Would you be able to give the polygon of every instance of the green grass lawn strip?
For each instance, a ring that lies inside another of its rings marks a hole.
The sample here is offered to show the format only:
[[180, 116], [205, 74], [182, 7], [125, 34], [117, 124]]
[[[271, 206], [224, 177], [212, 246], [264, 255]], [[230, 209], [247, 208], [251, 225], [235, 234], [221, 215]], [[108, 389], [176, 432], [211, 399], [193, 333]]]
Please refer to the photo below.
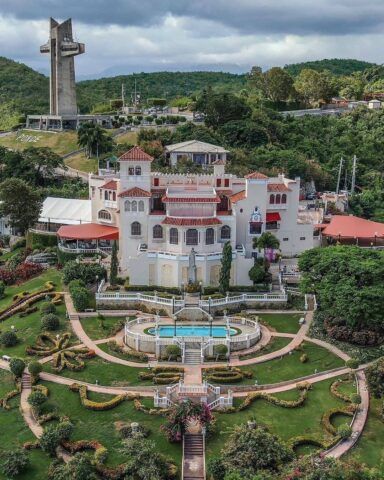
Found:
[[[97, 340], [101, 339], [108, 338], [113, 335], [112, 331], [116, 324], [125, 319], [125, 317], [113, 317], [105, 316], [102, 325], [98, 317], [88, 317], [79, 319], [84, 330], [87, 334], [92, 340]], [[129, 319], [133, 319], [135, 317], [128, 317]]]
[[[96, 384], [97, 379], [98, 384], [108, 386], [127, 386], [148, 385], [152, 385], [152, 380], [140, 381], [138, 378], [138, 373], [146, 368], [139, 364], [137, 368], [113, 363], [106, 361], [99, 357], [92, 358], [94, 359], [85, 360], [85, 368], [80, 371], [71, 371], [67, 369], [61, 373], [62, 376], [73, 379], [74, 381], [78, 380], [93, 384]], [[53, 369], [51, 363], [44, 365], [44, 370], [50, 373], [56, 373]]]
[[352, 459], [358, 462], [375, 468], [384, 473], [384, 425], [381, 414], [382, 400], [371, 398], [370, 408], [367, 422], [362, 435], [358, 441], [357, 445], [346, 455], [346, 459]]
[[55, 290], [62, 291], [62, 285], [61, 274], [58, 270], [54, 269], [48, 269], [40, 275], [29, 280], [19, 285], [17, 285], [6, 287], [4, 297], [0, 301], [0, 310], [1, 310], [11, 305], [12, 303], [13, 296], [18, 293], [25, 291], [32, 293], [43, 288], [45, 283], [48, 281], [52, 281], [55, 285]]
[[[270, 384], [298, 378], [321, 372], [344, 366], [345, 362], [341, 359], [322, 347], [306, 342], [299, 351], [294, 350], [291, 354], [286, 355], [280, 358], [259, 364], [253, 365], [248, 365], [242, 368], [253, 371], [253, 378], [249, 379], [243, 379], [242, 383], [247, 384], [254, 384], [257, 378], [258, 384]], [[300, 362], [300, 356], [305, 352], [308, 357], [308, 361], [304, 363]]]
[[273, 329], [278, 332], [283, 333], [297, 333], [300, 327], [299, 323], [299, 319], [305, 315], [298, 314], [273, 314], [263, 313], [258, 315], [261, 322], [269, 325]]
[[[37, 336], [42, 332], [41, 327], [41, 319], [42, 315], [40, 311], [40, 307], [44, 300], [42, 300], [34, 304], [38, 309], [37, 311], [21, 318], [16, 314], [0, 323], [0, 332], [9, 331], [11, 330], [11, 326], [14, 326], [17, 335], [19, 339], [19, 343], [12, 347], [5, 347], [0, 344], [0, 355], [8, 355], [12, 357], [26, 358], [28, 360], [34, 358], [26, 354], [26, 346], [34, 344]], [[61, 304], [56, 307], [57, 311], [56, 312], [60, 319], [60, 328], [50, 333], [54, 335], [59, 334], [71, 330], [69, 322], [65, 315], [66, 309], [64, 304]], [[72, 343], [79, 343], [73, 335]]]
[[[19, 401], [20, 397], [15, 397], [9, 401], [12, 410], [5, 410], [0, 407], [0, 453], [5, 450], [11, 450], [21, 447], [26, 441], [34, 441], [35, 437], [25, 424], [19, 410]], [[29, 452], [31, 464], [26, 472], [18, 476], [16, 480], [39, 480], [47, 478], [47, 472], [50, 461], [47, 455], [39, 450], [33, 450]], [[0, 398], [9, 391], [14, 390], [14, 384], [12, 376], [7, 371], [0, 370]], [[6, 478], [0, 472], [0, 480], [6, 480]]]
[[[207, 441], [207, 459], [212, 457], [218, 455], [228, 435], [236, 424], [246, 423], [249, 420], [255, 420], [258, 424], [267, 425], [271, 432], [279, 436], [286, 441], [298, 436], [305, 435], [311, 436], [318, 435], [322, 438], [326, 435], [321, 424], [322, 414], [331, 408], [339, 406], [341, 407], [345, 406], [345, 402], [334, 397], [330, 392], [330, 386], [333, 380], [327, 380], [314, 384], [312, 389], [308, 392], [308, 396], [305, 402], [301, 407], [289, 409], [274, 405], [262, 400], [258, 400], [251, 405], [248, 409], [232, 414], [215, 414], [217, 419], [216, 426], [216, 434]], [[285, 400], [293, 400], [298, 398], [298, 393], [296, 389], [272, 395]], [[242, 401], [236, 399], [236, 405]]]
[[[160, 426], [165, 422], [165, 418], [157, 415], [149, 415], [135, 410], [132, 401], [126, 401], [111, 410], [103, 411], [94, 411], [84, 408], [81, 404], [78, 394], [70, 391], [68, 387], [48, 382], [43, 383], [49, 388], [50, 394], [46, 410], [56, 410], [69, 417], [75, 426], [73, 440], [98, 440], [108, 449], [109, 453], [106, 465], [114, 466], [124, 461], [124, 458], [119, 451], [120, 445], [120, 438], [115, 428], [115, 422], [136, 422], [150, 429], [151, 433], [148, 438], [156, 443], [158, 451], [172, 458], [180, 467], [182, 451], [180, 444], [170, 444], [160, 430]], [[103, 401], [112, 397], [89, 392], [89, 398], [96, 401]], [[142, 403], [152, 408], [154, 399], [141, 399]]]

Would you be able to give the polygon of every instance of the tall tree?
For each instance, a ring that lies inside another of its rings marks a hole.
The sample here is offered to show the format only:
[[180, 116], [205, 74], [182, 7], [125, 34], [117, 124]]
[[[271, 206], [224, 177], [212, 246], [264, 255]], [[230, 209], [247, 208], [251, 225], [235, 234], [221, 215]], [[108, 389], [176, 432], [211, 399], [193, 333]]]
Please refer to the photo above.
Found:
[[16, 178], [9, 178], [0, 184], [0, 214], [3, 216], [9, 216], [11, 227], [19, 231], [24, 235], [28, 229], [34, 225], [38, 220], [42, 207], [42, 202], [38, 192], [37, 192], [23, 180]]
[[279, 67], [274, 67], [263, 73], [260, 67], [253, 67], [249, 76], [249, 82], [250, 86], [261, 92], [264, 97], [274, 102], [286, 101], [293, 92], [293, 79], [287, 71]]
[[110, 276], [110, 285], [114, 286], [115, 285], [117, 284], [118, 268], [117, 244], [117, 243], [118, 242], [114, 241], [112, 247], [111, 259]]
[[220, 272], [219, 287], [220, 291], [224, 294], [229, 290], [232, 259], [232, 249], [231, 244], [228, 240], [224, 245], [222, 253], [221, 268]]
[[67, 168], [62, 157], [54, 152], [50, 148], [42, 147], [39, 148], [35, 147], [29, 147], [28, 149], [24, 150], [23, 155], [25, 162], [33, 168], [34, 185], [41, 185], [45, 178], [51, 178], [55, 176], [57, 168], [64, 170]]
[[278, 239], [270, 232], [264, 232], [259, 236], [261, 237], [254, 237], [253, 242], [253, 248], [261, 250], [262, 249], [264, 249], [264, 256], [265, 258], [266, 249], [270, 248], [271, 249], [278, 249], [280, 245], [280, 243]]
[[90, 122], [86, 122], [81, 124], [78, 130], [78, 145], [85, 148], [88, 158], [94, 155], [110, 151], [113, 143], [111, 137], [98, 125]]
[[319, 72], [309, 69], [303, 69], [297, 77], [294, 84], [296, 90], [307, 104], [318, 102], [320, 100], [324, 100], [326, 101], [330, 99], [332, 95], [336, 93], [335, 87], [332, 85], [329, 74], [325, 72]]

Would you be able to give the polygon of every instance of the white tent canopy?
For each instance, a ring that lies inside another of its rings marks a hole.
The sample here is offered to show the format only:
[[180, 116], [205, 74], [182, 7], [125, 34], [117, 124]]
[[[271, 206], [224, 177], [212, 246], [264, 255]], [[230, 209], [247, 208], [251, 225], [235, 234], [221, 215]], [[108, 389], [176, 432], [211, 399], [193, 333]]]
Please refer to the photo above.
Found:
[[74, 225], [86, 223], [91, 223], [92, 219], [91, 200], [59, 198], [53, 197], [48, 197], [44, 200], [41, 213], [39, 219], [39, 223], [53, 223], [65, 225]]

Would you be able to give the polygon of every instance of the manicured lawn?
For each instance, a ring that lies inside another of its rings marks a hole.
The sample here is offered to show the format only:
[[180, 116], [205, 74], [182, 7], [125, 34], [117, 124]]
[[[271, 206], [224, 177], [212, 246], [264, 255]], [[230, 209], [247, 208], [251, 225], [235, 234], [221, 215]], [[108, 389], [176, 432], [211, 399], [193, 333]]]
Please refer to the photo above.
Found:
[[0, 301], [0, 309], [3, 309], [7, 307], [12, 303], [12, 299], [14, 295], [25, 291], [32, 293], [44, 287], [44, 284], [48, 281], [52, 281], [55, 285], [56, 291], [62, 291], [62, 285], [61, 274], [58, 270], [54, 269], [48, 269], [38, 276], [33, 278], [22, 284], [8, 287], [6, 287], [4, 297]]
[[[345, 362], [325, 349], [314, 344], [309, 343], [305, 343], [299, 351], [293, 351], [290, 355], [286, 355], [281, 358], [255, 365], [248, 365], [242, 368], [253, 371], [253, 378], [249, 379], [244, 379], [242, 383], [253, 384], [257, 378], [258, 384], [270, 384], [306, 376], [314, 373], [329, 370], [338, 367], [344, 366]], [[300, 356], [304, 353], [308, 356], [308, 361], [303, 364], [300, 360]]]
[[[126, 357], [128, 356], [123, 353], [117, 352], [113, 350], [109, 347], [108, 343], [104, 343], [106, 344], [99, 344], [98, 347], [105, 352], [111, 355], [125, 360], [134, 361], [132, 358], [128, 358]], [[144, 363], [147, 363], [145, 362], [136, 362], [138, 366], [138, 367]]]
[[261, 314], [258, 314], [260, 321], [270, 326], [274, 330], [281, 333], [297, 333], [300, 327], [299, 320], [304, 315], [298, 314], [270, 314], [265, 313]]
[[370, 410], [367, 422], [363, 433], [356, 446], [347, 456], [348, 458], [375, 468], [384, 473], [384, 424], [381, 415], [382, 400], [371, 398]]
[[127, 132], [124, 134], [120, 135], [115, 138], [115, 140], [117, 144], [128, 143], [133, 145], [137, 144], [137, 132]]
[[[319, 435], [322, 440], [326, 435], [321, 425], [321, 420], [323, 413], [332, 408], [338, 406], [345, 406], [346, 404], [332, 395], [329, 390], [331, 383], [335, 380], [327, 380], [313, 385], [303, 406], [296, 408], [284, 408], [270, 404], [263, 400], [259, 400], [255, 402], [247, 409], [237, 413], [231, 414], [215, 414], [217, 419], [216, 426], [216, 434], [208, 440], [207, 447], [207, 457], [208, 459], [219, 454], [224, 442], [233, 427], [238, 424], [245, 423], [249, 420], [254, 420], [259, 424], [268, 426], [271, 432], [277, 435], [286, 441], [301, 435], [307, 436]], [[292, 400], [297, 398], [298, 394], [296, 389], [273, 395], [286, 400]], [[237, 405], [243, 400], [237, 398], [235, 401]]]
[[[35, 437], [25, 424], [23, 419], [19, 411], [19, 395], [9, 402], [12, 408], [8, 411], [0, 408], [0, 453], [4, 450], [12, 450], [16, 448], [21, 448], [23, 444], [28, 441], [34, 441]], [[23, 474], [18, 476], [16, 480], [41, 480], [47, 477], [47, 472], [50, 461], [47, 455], [39, 450], [30, 450], [29, 455], [31, 460], [31, 464], [27, 471]], [[14, 390], [14, 383], [11, 375], [0, 369], [0, 398], [9, 391]], [[5, 478], [0, 472], [0, 480], [5, 480]]]
[[[141, 370], [145, 370], [145, 367], [138, 365], [138, 368], [107, 362], [99, 357], [94, 358], [86, 361], [86, 365], [84, 369], [80, 371], [71, 371], [67, 369], [62, 371], [61, 375], [72, 379], [94, 384], [98, 380], [99, 385], [112, 386], [148, 385], [152, 385], [151, 381], [142, 382], [138, 380], [138, 375]], [[44, 364], [44, 370], [50, 373], [56, 373], [52, 368], [51, 364]]]
[[93, 173], [97, 171], [97, 158], [87, 158], [84, 152], [81, 152], [70, 157], [65, 160], [66, 165], [77, 170], [89, 173]]
[[[18, 314], [14, 315], [11, 317], [0, 323], [0, 332], [11, 331], [11, 326], [14, 326], [17, 335], [19, 339], [19, 343], [13, 347], [5, 347], [0, 344], [0, 356], [5, 354], [10, 356], [31, 359], [33, 358], [26, 354], [25, 350], [28, 345], [34, 344], [36, 337], [42, 332], [41, 327], [41, 315], [40, 308], [43, 301], [39, 301], [34, 305], [38, 307], [38, 311], [24, 317], [20, 318]], [[61, 332], [71, 331], [68, 319], [65, 317], [66, 309], [64, 304], [57, 305], [57, 314], [60, 318], [60, 328], [56, 331], [52, 332], [53, 336]], [[73, 335], [72, 343], [79, 343]]]
[[240, 359], [243, 360], [250, 358], [256, 358], [260, 356], [279, 350], [283, 348], [291, 342], [292, 340], [291, 338], [279, 337], [272, 337], [270, 342], [263, 348], [254, 354], [244, 355], [245, 356], [240, 356]]
[[[37, 131], [36, 132], [28, 130], [22, 130], [22, 131], [0, 138], [0, 145], [13, 149], [19, 150], [23, 150], [30, 147], [50, 147], [56, 154], [63, 155], [79, 148], [77, 145], [77, 136], [76, 132], [71, 132], [69, 131], [57, 133]], [[24, 140], [26, 136], [34, 137], [37, 141], [35, 142], [28, 142]]]
[[[126, 321], [126, 317], [109, 317], [107, 315], [101, 323], [100, 319], [97, 317], [93, 317], [81, 318], [81, 323], [85, 331], [89, 337], [93, 340], [97, 340], [101, 339], [108, 338], [112, 335], [112, 330], [114, 329], [115, 325], [122, 321]], [[129, 319], [133, 319], [135, 317], [128, 317]]]
[[[100, 441], [109, 451], [107, 465], [116, 465], [124, 461], [124, 457], [119, 451], [121, 444], [116, 428], [116, 422], [136, 422], [150, 429], [151, 433], [148, 438], [156, 443], [158, 451], [171, 458], [180, 466], [181, 461], [182, 449], [180, 444], [170, 444], [160, 430], [160, 427], [166, 418], [155, 415], [149, 415], [135, 410], [132, 401], [126, 401], [109, 411], [94, 411], [88, 410], [81, 405], [78, 393], [72, 392], [67, 387], [49, 382], [44, 382], [50, 392], [48, 404], [48, 409], [56, 409], [62, 414], [68, 416], [75, 425], [73, 439], [78, 440], [87, 439]], [[97, 394], [92, 392], [88, 397], [95, 401], [101, 401], [111, 396]], [[153, 407], [153, 399], [140, 399], [147, 407]]]

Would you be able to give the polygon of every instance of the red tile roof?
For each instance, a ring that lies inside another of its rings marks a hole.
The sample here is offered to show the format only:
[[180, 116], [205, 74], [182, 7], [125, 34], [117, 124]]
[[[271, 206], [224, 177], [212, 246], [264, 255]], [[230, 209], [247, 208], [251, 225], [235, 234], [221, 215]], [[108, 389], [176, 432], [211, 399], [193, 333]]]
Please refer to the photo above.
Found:
[[253, 172], [245, 176], [246, 179], [268, 179], [269, 177], [259, 172]]
[[166, 225], [185, 226], [204, 226], [217, 225], [222, 223], [217, 217], [205, 218], [199, 218], [177, 217], [166, 217], [162, 223]]
[[72, 239], [85, 240], [104, 239], [117, 240], [119, 236], [119, 229], [116, 227], [102, 225], [98, 224], [91, 224], [69, 225], [61, 226], [57, 232], [57, 236], [61, 238]]
[[138, 146], [134, 146], [134, 147], [119, 157], [119, 161], [152, 161], [155, 159], [150, 155], [148, 154], [142, 149]]
[[169, 197], [165, 195], [165, 196], [161, 198], [164, 203], [220, 203], [221, 199], [217, 196], [213, 197]]
[[292, 191], [283, 183], [269, 183], [267, 186], [267, 190], [270, 192], [283, 192]]
[[333, 215], [330, 222], [322, 231], [322, 235], [337, 238], [340, 236], [340, 238], [363, 238], [372, 239], [376, 237], [379, 238], [384, 238], [384, 223], [375, 222], [351, 215], [347, 216], [337, 215]]
[[138, 187], [134, 187], [130, 189], [122, 192], [119, 195], [119, 197], [136, 197], [140, 198], [145, 197], [151, 197], [151, 193]]
[[243, 190], [234, 194], [229, 197], [233, 204], [234, 203], [235, 203], [246, 198], [246, 194], [245, 190]]
[[100, 187], [98, 188], [102, 189], [113, 190], [117, 190], [117, 182], [115, 180], [111, 180], [109, 181]]

